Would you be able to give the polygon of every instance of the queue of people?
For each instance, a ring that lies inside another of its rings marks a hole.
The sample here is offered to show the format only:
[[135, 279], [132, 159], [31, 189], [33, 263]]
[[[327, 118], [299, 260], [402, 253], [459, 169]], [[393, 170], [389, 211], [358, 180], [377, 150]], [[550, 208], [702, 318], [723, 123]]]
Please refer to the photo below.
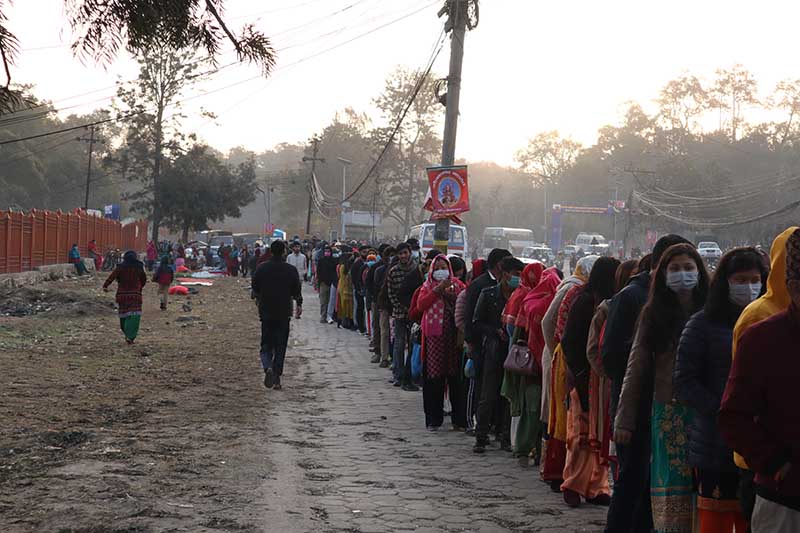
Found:
[[376, 247], [322, 244], [312, 256], [313, 280], [320, 293], [320, 321], [370, 335], [371, 362], [391, 371], [390, 382], [405, 391], [422, 390], [423, 417], [428, 431], [441, 431], [448, 415], [452, 430], [474, 437], [473, 453], [486, 454], [496, 447], [517, 457], [524, 465], [538, 465], [540, 478], [572, 508], [583, 504], [608, 506], [607, 532], [692, 532], [711, 533], [800, 531], [800, 475], [797, 464], [800, 421], [791, 402], [792, 385], [800, 376], [800, 228], [790, 228], [775, 239], [770, 257], [755, 248], [736, 248], [723, 255], [711, 277], [693, 244], [676, 234], [660, 238], [649, 255], [622, 263], [614, 258], [589, 255], [578, 259], [571, 274], [536, 262], [526, 264], [500, 248], [473, 262], [470, 272], [463, 260], [432, 250], [422, 257], [416, 240]]

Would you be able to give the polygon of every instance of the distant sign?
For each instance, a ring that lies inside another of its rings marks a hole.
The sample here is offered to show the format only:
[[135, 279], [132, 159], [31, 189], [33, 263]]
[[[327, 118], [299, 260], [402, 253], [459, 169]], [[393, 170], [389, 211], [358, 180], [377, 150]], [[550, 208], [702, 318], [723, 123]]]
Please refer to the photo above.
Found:
[[380, 213], [373, 213], [370, 211], [364, 211], [354, 210], [345, 213], [344, 218], [346, 226], [359, 226], [363, 227], [380, 226], [382, 222]]
[[446, 218], [452, 215], [457, 215], [469, 211], [469, 195], [467, 166], [454, 166], [450, 167], [431, 167], [427, 169], [430, 189], [431, 210], [436, 218]]
[[120, 220], [120, 204], [112, 204], [104, 206], [104, 217], [108, 219], [116, 220]]

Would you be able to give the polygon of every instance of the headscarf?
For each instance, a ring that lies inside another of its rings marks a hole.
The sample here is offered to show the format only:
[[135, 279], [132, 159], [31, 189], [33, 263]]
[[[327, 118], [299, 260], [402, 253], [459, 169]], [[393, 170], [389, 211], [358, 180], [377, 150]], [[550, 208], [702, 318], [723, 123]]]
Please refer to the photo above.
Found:
[[584, 257], [578, 261], [573, 276], [579, 278], [583, 283], [587, 282], [590, 275], [592, 269], [595, 263], [599, 257], [598, 255], [590, 255]]
[[786, 244], [786, 281], [800, 281], [800, 229], [796, 229], [789, 237]]
[[485, 271], [486, 267], [486, 259], [476, 259], [472, 261], [472, 280], [476, 279], [479, 276]]
[[123, 260], [121, 266], [129, 267], [133, 266], [137, 267], [143, 264], [138, 260], [138, 254], [132, 250], [127, 250], [123, 255]]
[[508, 325], [515, 326], [524, 300], [529, 291], [537, 285], [545, 268], [541, 262], [536, 261], [525, 266], [521, 274], [520, 286], [515, 289], [507, 302], [503, 311], [502, 318], [503, 323]]
[[538, 284], [524, 298], [521, 316], [525, 316], [525, 327], [528, 333], [528, 347], [532, 354], [540, 360], [545, 346], [545, 342], [541, 324], [555, 296], [561, 281], [554, 266], [543, 271]]
[[[422, 320], [422, 331], [425, 336], [440, 336], [444, 333], [445, 300], [441, 295], [438, 295], [433, 304], [424, 312]], [[460, 292], [464, 287], [460, 280], [454, 277], [450, 262], [444, 254], [436, 257], [428, 270], [427, 277], [420, 290], [419, 299], [426, 297], [433, 292], [439, 282], [433, 278], [434, 266], [440, 261], [445, 261], [456, 291]]]

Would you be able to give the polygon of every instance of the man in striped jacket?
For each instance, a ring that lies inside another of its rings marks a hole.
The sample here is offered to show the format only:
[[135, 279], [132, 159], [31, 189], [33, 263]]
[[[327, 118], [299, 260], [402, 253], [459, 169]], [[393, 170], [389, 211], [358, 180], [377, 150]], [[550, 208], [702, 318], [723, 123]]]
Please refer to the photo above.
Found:
[[392, 367], [394, 385], [409, 388], [411, 384], [410, 367], [406, 363], [410, 332], [410, 323], [408, 319], [409, 304], [401, 296], [401, 290], [405, 277], [417, 267], [416, 262], [411, 259], [411, 249], [408, 243], [400, 243], [397, 248], [398, 263], [389, 270], [386, 281], [388, 294], [392, 307], [392, 318], [394, 325], [395, 336]]

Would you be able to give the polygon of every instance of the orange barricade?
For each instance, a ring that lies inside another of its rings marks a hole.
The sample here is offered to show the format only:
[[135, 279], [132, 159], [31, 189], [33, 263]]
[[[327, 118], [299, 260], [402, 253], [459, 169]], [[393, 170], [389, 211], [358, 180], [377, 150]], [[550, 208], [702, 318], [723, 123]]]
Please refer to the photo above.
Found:
[[147, 221], [142, 220], [122, 226], [120, 222], [91, 215], [79, 209], [68, 213], [32, 210], [28, 213], [0, 210], [0, 274], [29, 271], [43, 265], [67, 263], [69, 250], [73, 244], [78, 244], [82, 257], [88, 257], [88, 244], [92, 239], [96, 240], [98, 251], [103, 254], [110, 249], [145, 251], [148, 226]]

